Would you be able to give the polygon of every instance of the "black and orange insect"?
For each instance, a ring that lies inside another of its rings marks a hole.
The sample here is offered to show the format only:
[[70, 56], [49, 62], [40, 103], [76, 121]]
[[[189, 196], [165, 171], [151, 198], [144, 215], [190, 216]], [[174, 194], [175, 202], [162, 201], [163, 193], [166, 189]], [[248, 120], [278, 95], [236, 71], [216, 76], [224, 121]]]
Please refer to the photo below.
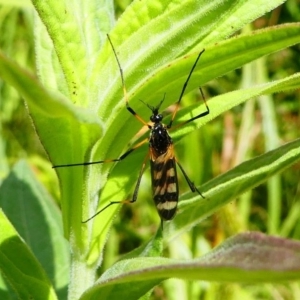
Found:
[[194, 63], [184, 84], [170, 121], [168, 125], [162, 124], [163, 116], [159, 111], [161, 105], [164, 99], [156, 106], [146, 105], [153, 112], [150, 117], [151, 125], [140, 117], [129, 105], [123, 72], [121, 65], [114, 47], [108, 35], [107, 36], [111, 46], [119, 68], [124, 96], [127, 110], [144, 125], [146, 125], [150, 131], [150, 138], [145, 139], [127, 151], [117, 159], [109, 159], [98, 161], [59, 165], [53, 166], [53, 168], [91, 165], [112, 162], [118, 162], [124, 159], [135, 150], [145, 143], [149, 141], [149, 151], [144, 159], [134, 191], [133, 195], [131, 200], [117, 201], [112, 201], [94, 215], [85, 221], [86, 222], [93, 218], [113, 204], [128, 203], [134, 203], [137, 199], [138, 193], [143, 172], [148, 158], [150, 158], [153, 198], [158, 212], [162, 221], [171, 220], [175, 215], [177, 207], [179, 194], [177, 173], [176, 168], [176, 163], [182, 172], [192, 192], [197, 192], [203, 199], [204, 197], [187, 175], [181, 165], [175, 157], [173, 141], [168, 132], [169, 131], [184, 125], [209, 114], [209, 109], [200, 87], [200, 91], [207, 110], [194, 117], [174, 126], [172, 126], [181, 101], [192, 74], [204, 50], [199, 53]]

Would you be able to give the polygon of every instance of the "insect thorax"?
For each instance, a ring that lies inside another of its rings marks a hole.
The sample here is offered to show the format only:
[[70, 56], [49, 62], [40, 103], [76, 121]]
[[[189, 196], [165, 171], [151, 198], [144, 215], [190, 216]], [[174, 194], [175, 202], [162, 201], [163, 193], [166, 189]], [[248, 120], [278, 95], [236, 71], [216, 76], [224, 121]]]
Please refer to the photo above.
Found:
[[171, 137], [170, 137], [166, 128], [162, 123], [156, 123], [158, 124], [154, 124], [151, 131], [150, 136], [149, 144], [152, 149], [154, 149], [158, 156], [166, 152], [171, 144], [173, 143]]

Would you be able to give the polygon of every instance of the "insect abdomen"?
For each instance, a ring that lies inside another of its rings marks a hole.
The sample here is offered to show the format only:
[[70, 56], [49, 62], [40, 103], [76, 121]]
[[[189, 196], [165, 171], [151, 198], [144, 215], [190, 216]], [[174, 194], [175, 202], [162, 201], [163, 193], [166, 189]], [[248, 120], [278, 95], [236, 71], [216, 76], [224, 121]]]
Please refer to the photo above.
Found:
[[160, 216], [163, 220], [171, 220], [174, 216], [176, 212], [178, 200], [178, 184], [176, 168], [176, 163], [174, 157], [170, 158], [167, 155], [167, 159], [165, 161], [165, 155], [161, 155], [157, 160], [153, 161], [151, 160], [152, 187], [153, 189], [153, 198], [158, 212]]

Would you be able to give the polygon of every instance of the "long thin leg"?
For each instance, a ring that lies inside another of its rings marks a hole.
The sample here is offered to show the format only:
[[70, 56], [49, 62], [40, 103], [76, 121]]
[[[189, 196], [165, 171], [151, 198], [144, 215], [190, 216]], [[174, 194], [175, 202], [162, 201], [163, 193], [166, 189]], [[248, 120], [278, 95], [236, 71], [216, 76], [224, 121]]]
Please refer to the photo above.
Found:
[[175, 157], [176, 162], [183, 174], [192, 192], [196, 192], [203, 198], [205, 198], [197, 188], [194, 183], [190, 180], [183, 168], [176, 158]]
[[172, 124], [175, 118], [177, 112], [179, 108], [179, 106], [185, 91], [188, 83], [193, 72], [201, 56], [205, 50], [204, 48], [198, 55], [196, 60], [193, 65], [191, 70], [183, 86], [181, 93], [179, 97], [179, 99], [176, 104], [176, 106], [173, 113], [171, 120], [167, 127], [170, 128], [172, 127]]
[[51, 168], [69, 167], [80, 166], [81, 166], [97, 164], [113, 162], [117, 162], [122, 160], [124, 159], [131, 153], [147, 142], [150, 139], [146, 138], [132, 148], [127, 151], [122, 155], [118, 158], [114, 159], [108, 159], [99, 161], [87, 162], [71, 164], [56, 165]]
[[145, 168], [146, 162], [146, 161], [149, 157], [149, 153], [148, 152], [144, 159], [139, 175], [134, 191], [133, 196], [131, 200], [116, 201], [112, 201], [103, 208], [100, 210], [95, 214], [86, 220], [84, 221], [82, 221], [82, 223], [86, 223], [98, 215], [112, 205], [117, 204], [131, 204], [135, 202], [136, 202], [140, 185], [143, 173]]
[[115, 57], [118, 65], [121, 77], [123, 92], [126, 104], [126, 107], [129, 112], [142, 123], [148, 127], [150, 130], [151, 128], [151, 126], [136, 113], [129, 105], [127, 90], [126, 89], [124, 77], [122, 68], [119, 60], [115, 49], [110, 38], [108, 34], [107, 33], [107, 37], [111, 46]]
[[205, 100], [205, 98], [203, 92], [201, 88], [199, 88], [200, 91], [206, 107], [206, 111], [202, 113], [201, 113], [198, 115], [181, 123], [174, 125], [170, 130], [170, 131], [178, 128], [182, 126], [199, 118], [201, 118], [209, 114], [210, 112], [209, 108]]

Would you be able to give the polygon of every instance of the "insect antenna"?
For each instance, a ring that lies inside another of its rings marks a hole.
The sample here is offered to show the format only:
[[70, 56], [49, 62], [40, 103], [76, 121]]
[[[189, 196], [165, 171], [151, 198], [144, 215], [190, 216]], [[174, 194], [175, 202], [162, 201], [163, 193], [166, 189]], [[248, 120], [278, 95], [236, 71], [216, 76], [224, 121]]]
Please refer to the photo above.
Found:
[[153, 113], [156, 112], [158, 112], [159, 111], [162, 104], [164, 102], [166, 93], [164, 93], [164, 97], [163, 98], [157, 106], [153, 106], [145, 102], [141, 99], [140, 100], [143, 104], [147, 106]]
[[148, 123], [135, 112], [129, 105], [128, 96], [123, 73], [123, 70], [121, 66], [120, 62], [113, 44], [108, 34], [107, 33], [107, 37], [109, 42], [111, 46], [116, 60], [118, 65], [122, 83], [123, 93], [125, 100], [127, 110], [136, 118], [143, 124], [149, 127]]
[[[167, 128], [171, 128], [176, 115], [180, 105], [180, 103], [182, 99], [189, 81], [193, 72], [196, 67], [199, 60], [202, 54], [204, 53], [205, 49], [203, 49], [198, 55], [195, 62], [194, 63], [184, 84], [180, 94], [179, 99], [176, 104], [172, 117], [168, 125], [167, 124]], [[208, 111], [207, 115], [209, 112], [209, 110], [204, 97], [203, 98]], [[202, 116], [198, 116], [195, 118], [199, 118]], [[181, 125], [183, 125], [187, 123], [186, 121], [185, 123]], [[202, 89], [201, 92], [203, 96], [204, 96], [202, 92]], [[191, 121], [193, 120], [189, 120], [189, 122]], [[195, 119], [194, 117], [193, 121]]]

